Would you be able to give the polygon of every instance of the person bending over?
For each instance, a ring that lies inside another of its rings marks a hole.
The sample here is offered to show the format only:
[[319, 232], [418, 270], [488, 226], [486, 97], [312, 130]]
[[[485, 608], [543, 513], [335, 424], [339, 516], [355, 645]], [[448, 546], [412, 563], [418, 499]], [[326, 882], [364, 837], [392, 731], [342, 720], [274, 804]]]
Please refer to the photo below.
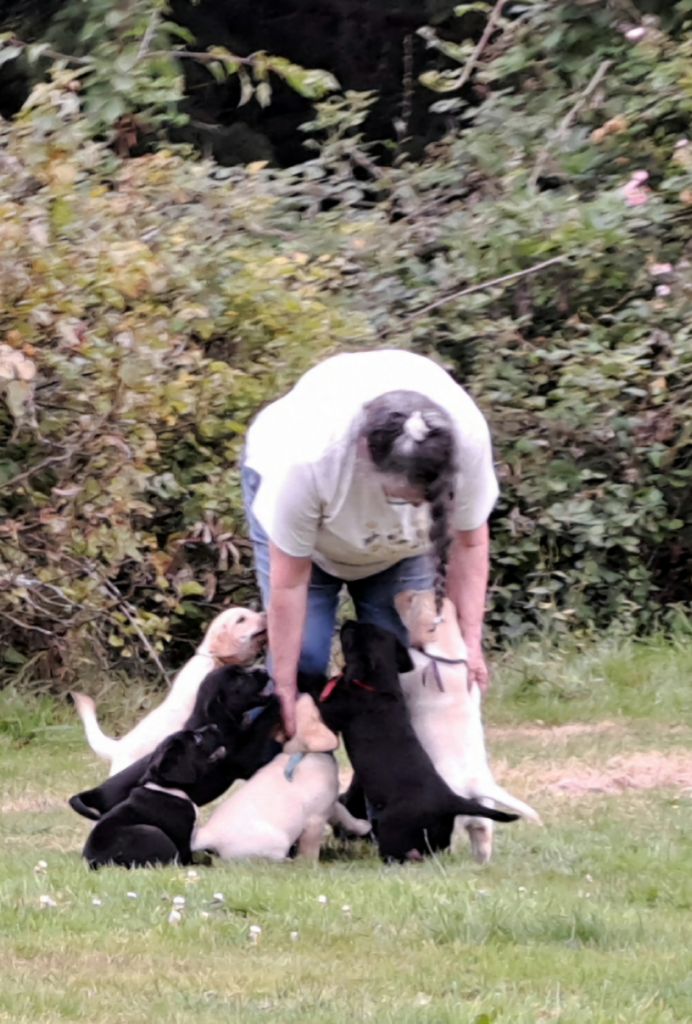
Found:
[[308, 371], [287, 395], [264, 408], [249, 427], [243, 461], [243, 491], [258, 580], [268, 619], [268, 639], [274, 679], [288, 735], [294, 732], [297, 671], [327, 673], [339, 594], [345, 583], [359, 619], [390, 629], [406, 644], [406, 633], [392, 602], [398, 591], [434, 588], [438, 604], [447, 592], [454, 604], [468, 652], [470, 677], [485, 690], [489, 678], [482, 650], [482, 631], [488, 572], [488, 517], [498, 495], [488, 424], [468, 394], [437, 364], [423, 356], [395, 349], [335, 355]]

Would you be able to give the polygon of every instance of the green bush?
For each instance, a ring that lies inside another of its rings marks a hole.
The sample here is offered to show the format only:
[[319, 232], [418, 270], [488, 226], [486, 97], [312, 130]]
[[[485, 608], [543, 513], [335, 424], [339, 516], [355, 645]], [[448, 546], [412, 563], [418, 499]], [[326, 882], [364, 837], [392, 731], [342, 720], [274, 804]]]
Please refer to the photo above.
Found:
[[307, 257], [275, 224], [275, 198], [251, 169], [227, 172], [165, 152], [120, 163], [102, 146], [84, 138], [67, 77], [46, 89], [38, 103], [4, 134], [0, 239], [4, 296], [0, 377], [5, 399], [0, 416], [5, 445], [0, 456], [2, 564], [0, 603], [5, 666], [44, 677], [73, 672], [87, 650], [107, 664], [139, 654], [155, 660], [172, 638], [198, 635], [213, 606], [248, 596], [248, 551], [244, 540], [236, 466], [246, 422], [264, 401], [281, 391], [324, 352], [368, 330], [366, 322], [340, 312], [328, 293], [336, 271], [322, 263], [307, 267]]
[[411, 347], [443, 360], [478, 400], [491, 421], [503, 493], [495, 516], [491, 626], [496, 643], [540, 628], [649, 630], [690, 598], [692, 361], [689, 230], [692, 217], [692, 145], [683, 138], [692, 105], [689, 40], [675, 23], [651, 23], [633, 40], [614, 6], [536, 2], [519, 17], [500, 22], [486, 49], [468, 58], [457, 93], [430, 102], [450, 102], [449, 135], [418, 164], [380, 165], [359, 132], [372, 97], [345, 95], [321, 104], [311, 129], [318, 140], [314, 160], [282, 172], [260, 164], [225, 170], [167, 149], [124, 161], [91, 136], [71, 74], [62, 68], [35, 90], [22, 116], [2, 130], [0, 157], [0, 397], [0, 625], [2, 672], [23, 681], [71, 679], [87, 661], [108, 669], [130, 663], [176, 665], [216, 606], [254, 594], [235, 468], [245, 427], [252, 414], [328, 351], [379, 346]]

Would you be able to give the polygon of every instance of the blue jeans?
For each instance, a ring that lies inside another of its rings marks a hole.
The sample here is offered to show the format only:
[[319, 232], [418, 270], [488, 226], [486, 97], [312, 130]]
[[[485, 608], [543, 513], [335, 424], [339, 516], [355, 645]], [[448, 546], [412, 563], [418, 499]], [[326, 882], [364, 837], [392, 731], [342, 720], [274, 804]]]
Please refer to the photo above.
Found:
[[[432, 588], [434, 580], [432, 560], [427, 554], [404, 559], [385, 570], [355, 581], [344, 581], [329, 574], [313, 563], [311, 580], [309, 585], [307, 615], [298, 670], [312, 674], [325, 674], [328, 668], [340, 591], [345, 583], [354, 604], [358, 620], [378, 625], [391, 631], [406, 645], [407, 633], [394, 606], [394, 597], [404, 589], [423, 590]], [[247, 521], [254, 552], [255, 568], [264, 606], [268, 608], [270, 593], [269, 560], [269, 538], [253, 514], [252, 505], [260, 483], [260, 476], [245, 465], [242, 470], [242, 483]]]

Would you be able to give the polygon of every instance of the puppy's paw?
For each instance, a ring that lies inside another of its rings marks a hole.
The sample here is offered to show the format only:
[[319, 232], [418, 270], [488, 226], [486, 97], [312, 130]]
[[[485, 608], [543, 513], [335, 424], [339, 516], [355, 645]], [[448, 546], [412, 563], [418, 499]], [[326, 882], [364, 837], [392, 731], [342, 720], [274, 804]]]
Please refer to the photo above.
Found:
[[362, 819], [355, 819], [354, 823], [351, 826], [351, 830], [353, 834], [359, 837], [364, 837], [369, 835], [373, 832], [373, 827], [370, 821]]
[[204, 850], [194, 851], [193, 850], [192, 855], [191, 863], [196, 866], [212, 867], [213, 859], [211, 852]]
[[101, 813], [98, 809], [91, 807], [83, 801], [80, 793], [69, 798], [68, 802], [71, 808], [78, 814], [88, 819], [96, 821], [101, 818]]

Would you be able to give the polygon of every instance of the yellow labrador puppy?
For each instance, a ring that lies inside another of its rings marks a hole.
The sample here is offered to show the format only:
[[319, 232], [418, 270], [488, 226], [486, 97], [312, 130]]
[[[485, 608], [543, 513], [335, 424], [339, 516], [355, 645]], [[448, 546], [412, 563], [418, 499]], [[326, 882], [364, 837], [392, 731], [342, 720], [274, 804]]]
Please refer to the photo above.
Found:
[[337, 822], [357, 835], [366, 835], [371, 829], [369, 822], [353, 818], [338, 800], [338, 772], [336, 760], [331, 752], [338, 746], [338, 739], [323, 722], [311, 696], [303, 694], [296, 703], [296, 732], [279, 754], [217, 807], [206, 824], [198, 828], [192, 839], [191, 849], [212, 851], [225, 860], [252, 858], [285, 859], [297, 841], [299, 856], [314, 861], [318, 860], [325, 827], [328, 822]]
[[[481, 709], [480, 688], [474, 684], [469, 687], [466, 663], [466, 649], [459, 627], [456, 612], [451, 602], [445, 598], [441, 620], [436, 617], [433, 591], [405, 591], [395, 597], [395, 606], [409, 634], [414, 671], [399, 676], [414, 729], [421, 743], [431, 758], [438, 773], [457, 794], [494, 803], [539, 824], [540, 818], [534, 809], [499, 786], [493, 778], [486, 754]], [[474, 858], [481, 863], [488, 862], [492, 854], [493, 822], [484, 818], [457, 818], [468, 833]]]
[[81, 693], [71, 693], [77, 711], [83, 723], [88, 743], [97, 755], [110, 763], [110, 775], [112, 776], [155, 749], [161, 741], [171, 734], [183, 728], [193, 709], [200, 685], [209, 672], [222, 665], [249, 665], [256, 659], [266, 642], [266, 619], [264, 614], [240, 607], [231, 607], [222, 612], [212, 620], [196, 653], [177, 674], [165, 699], [142, 719], [131, 731], [119, 739], [106, 736], [100, 728], [93, 699]]

